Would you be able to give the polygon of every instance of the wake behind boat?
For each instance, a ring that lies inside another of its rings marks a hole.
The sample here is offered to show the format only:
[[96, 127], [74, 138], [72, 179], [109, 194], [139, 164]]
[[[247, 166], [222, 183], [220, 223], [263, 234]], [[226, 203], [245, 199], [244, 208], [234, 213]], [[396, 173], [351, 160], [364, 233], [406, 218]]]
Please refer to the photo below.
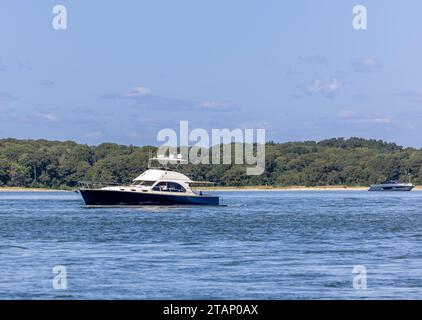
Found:
[[[91, 182], [80, 182], [79, 192], [82, 196], [87, 206], [132, 206], [155, 205], [207, 205], [218, 206], [220, 203], [218, 196], [213, 196], [205, 195], [200, 192], [196, 193], [191, 189], [191, 185], [197, 184], [210, 183], [208, 182], [195, 182], [182, 173], [169, 169], [169, 164], [175, 164], [177, 169], [177, 165], [188, 162], [179, 156], [176, 158], [171, 155], [167, 158], [163, 157], [151, 158], [148, 162], [148, 169], [134, 180], [132, 184], [125, 186]], [[152, 163], [159, 163], [159, 166], [153, 166]]]

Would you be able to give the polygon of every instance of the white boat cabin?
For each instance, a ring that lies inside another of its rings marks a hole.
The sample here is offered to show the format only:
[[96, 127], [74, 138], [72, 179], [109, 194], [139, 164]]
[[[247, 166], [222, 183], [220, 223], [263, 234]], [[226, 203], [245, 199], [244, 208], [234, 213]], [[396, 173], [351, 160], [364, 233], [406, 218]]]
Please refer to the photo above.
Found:
[[[167, 158], [163, 157], [151, 158], [148, 165], [149, 169], [144, 172], [135, 179], [134, 179], [132, 184], [128, 186], [110, 186], [102, 188], [104, 190], [126, 191], [137, 192], [166, 193], [166, 194], [173, 193], [176, 195], [196, 195], [196, 193], [192, 191], [190, 184], [195, 183], [199, 183], [193, 181], [185, 175], [179, 172], [170, 170], [168, 168], [168, 163], [178, 165], [182, 163], [186, 163], [186, 160], [184, 160], [179, 157], [176, 158], [172, 156]], [[153, 161], [157, 162], [161, 165], [157, 167], [152, 166]], [[200, 183], [206, 183], [205, 181]]]

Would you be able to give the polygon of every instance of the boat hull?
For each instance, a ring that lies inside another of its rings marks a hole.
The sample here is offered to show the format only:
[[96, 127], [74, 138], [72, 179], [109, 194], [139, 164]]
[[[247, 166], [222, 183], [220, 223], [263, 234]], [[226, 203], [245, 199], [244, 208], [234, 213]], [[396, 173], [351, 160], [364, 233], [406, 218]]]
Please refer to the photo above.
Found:
[[394, 185], [390, 186], [374, 185], [370, 187], [371, 188], [367, 191], [392, 191], [401, 192], [406, 191], [410, 191], [415, 187], [412, 185], [406, 185], [396, 186]]
[[205, 196], [195, 195], [197, 196], [181, 195], [161, 194], [146, 192], [135, 192], [110, 190], [92, 189], [80, 189], [79, 191], [87, 206], [143, 206], [150, 205], [154, 206], [161, 205], [167, 206], [176, 205], [204, 205], [219, 206], [219, 197], [215, 196]]

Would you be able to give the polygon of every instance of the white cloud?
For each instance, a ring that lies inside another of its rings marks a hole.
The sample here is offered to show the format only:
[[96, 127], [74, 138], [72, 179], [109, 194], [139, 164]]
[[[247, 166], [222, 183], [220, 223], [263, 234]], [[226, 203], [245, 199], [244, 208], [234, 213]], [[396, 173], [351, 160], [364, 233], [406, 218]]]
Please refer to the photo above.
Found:
[[207, 100], [200, 101], [200, 100], [195, 101], [181, 98], [177, 98], [162, 96], [154, 94], [150, 88], [139, 86], [131, 89], [125, 92], [104, 94], [102, 97], [105, 99], [128, 100], [135, 101], [137, 107], [147, 108], [162, 109], [171, 110], [169, 109], [178, 110], [188, 110], [205, 112], [227, 112], [235, 110], [239, 107], [230, 102]]
[[322, 91], [324, 87], [320, 80], [315, 80], [315, 81], [311, 83], [306, 86], [306, 89], [308, 93], [318, 93]]
[[200, 105], [202, 107], [206, 107], [204, 108], [219, 106], [219, 103], [212, 101], [203, 101], [205, 102], [201, 102]]
[[391, 119], [389, 118], [376, 118], [372, 119], [373, 122], [380, 123], [388, 124], [391, 123]]
[[347, 119], [351, 118], [355, 116], [355, 112], [350, 110], [340, 110], [337, 114], [337, 116], [338, 118]]
[[333, 92], [337, 91], [340, 88], [341, 84], [341, 83], [336, 80], [338, 79], [334, 79], [329, 83], [328, 83], [326, 87], [326, 91], [330, 93]]
[[209, 101], [204, 101], [199, 103], [199, 106], [204, 109], [211, 110], [222, 111], [229, 110], [233, 109], [233, 105], [230, 103], [223, 102]]
[[391, 119], [387, 117], [376, 117], [365, 115], [358, 114], [355, 112], [351, 110], [343, 110], [345, 109], [338, 111], [337, 116], [340, 120], [341, 119], [356, 123], [371, 123], [384, 124], [388, 124], [393, 123]]
[[51, 122], [56, 122], [60, 119], [57, 116], [51, 113], [36, 113], [35, 116], [44, 120]]
[[244, 122], [239, 125], [241, 129], [264, 129], [268, 130], [272, 128], [273, 127], [271, 123], [264, 121], [251, 121], [247, 122]]
[[141, 86], [137, 86], [129, 90], [123, 94], [124, 96], [129, 97], [144, 97], [152, 95], [152, 90], [149, 88]]
[[354, 70], [357, 72], [367, 73], [375, 71], [381, 68], [381, 66], [374, 58], [370, 57], [362, 57], [353, 61], [352, 65]]
[[318, 95], [331, 96], [337, 92], [341, 87], [342, 83], [335, 78], [333, 78], [333, 79], [327, 82], [318, 79], [306, 85], [305, 86], [305, 93], [309, 95]]

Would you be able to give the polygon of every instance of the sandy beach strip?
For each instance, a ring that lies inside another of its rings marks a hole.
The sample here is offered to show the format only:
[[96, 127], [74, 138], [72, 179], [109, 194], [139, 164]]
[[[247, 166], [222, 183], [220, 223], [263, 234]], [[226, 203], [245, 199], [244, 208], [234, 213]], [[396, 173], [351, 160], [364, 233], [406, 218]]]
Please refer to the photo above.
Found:
[[236, 187], [232, 187], [229, 186], [225, 187], [212, 187], [194, 188], [198, 190], [219, 191], [341, 191], [346, 190], [353, 191], [368, 190], [369, 187], [353, 186], [317, 186], [313, 187], [297, 186], [288, 186], [284, 187], [272, 186], [254, 186]]
[[[202, 191], [367, 191], [370, 187], [360, 186], [316, 186], [312, 187], [298, 186], [289, 186], [283, 187], [273, 186], [248, 186], [240, 187], [228, 186], [224, 187], [220, 186], [218, 187], [193, 187], [192, 189], [197, 191], [201, 190]], [[11, 187], [0, 187], [0, 192], [72, 192], [73, 190], [54, 189], [40, 188], [33, 188]], [[420, 186], [415, 186], [414, 190], [422, 190], [422, 185]]]
[[[214, 191], [368, 191], [369, 187], [370, 186], [316, 186], [312, 187], [298, 186], [275, 187], [267, 186], [250, 186], [246, 187], [213, 187], [195, 188], [195, 190]], [[412, 190], [422, 190], [422, 186], [417, 186]]]
[[0, 187], [0, 192], [67, 192], [71, 190], [52, 189], [42, 188], [31, 188], [13, 187]]

